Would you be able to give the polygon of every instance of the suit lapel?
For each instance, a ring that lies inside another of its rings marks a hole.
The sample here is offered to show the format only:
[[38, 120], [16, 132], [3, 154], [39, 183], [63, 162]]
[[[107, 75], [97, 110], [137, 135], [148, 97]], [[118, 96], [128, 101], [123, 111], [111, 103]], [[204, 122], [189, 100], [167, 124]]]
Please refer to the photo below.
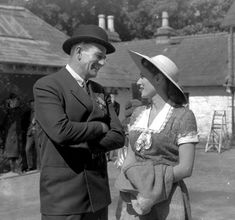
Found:
[[104, 100], [104, 94], [101, 90], [97, 89], [96, 85], [90, 80], [88, 84], [88, 89], [90, 93], [91, 99], [92, 97], [93, 106], [93, 110], [88, 119], [88, 121], [93, 120], [95, 120], [97, 118], [103, 118], [107, 113], [106, 104]]
[[66, 85], [66, 83], [69, 89], [70, 87], [70, 91], [71, 93], [76, 99], [78, 101], [88, 109], [91, 109], [92, 107], [92, 100], [91, 100], [89, 95], [85, 92], [83, 88], [79, 86], [75, 79], [72, 76], [67, 70], [68, 69], [64, 68], [63, 67], [62, 72], [64, 80], [64, 84]]
[[81, 87], [80, 87], [76, 81], [72, 76], [67, 70], [68, 69], [64, 68], [61, 70], [62, 78], [63, 82], [66, 87], [71, 89], [70, 90], [71, 94], [76, 98], [76, 100], [86, 107], [91, 113], [89, 116], [88, 121], [90, 121], [104, 117], [104, 115], [108, 113], [107, 112], [102, 110], [97, 103], [97, 94], [103, 98], [104, 94], [97, 88], [96, 88], [95, 84], [91, 81], [88, 84], [88, 89], [90, 93], [90, 95]]

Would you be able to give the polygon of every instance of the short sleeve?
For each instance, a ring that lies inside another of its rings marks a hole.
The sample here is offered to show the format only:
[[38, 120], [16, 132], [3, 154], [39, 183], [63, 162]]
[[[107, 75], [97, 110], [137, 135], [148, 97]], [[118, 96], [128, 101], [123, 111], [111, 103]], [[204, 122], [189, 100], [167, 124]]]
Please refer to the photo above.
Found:
[[199, 141], [199, 139], [197, 129], [197, 125], [195, 117], [192, 111], [188, 109], [187, 109], [183, 115], [180, 120], [179, 130], [178, 132], [177, 143], [178, 145], [188, 143], [198, 143]]

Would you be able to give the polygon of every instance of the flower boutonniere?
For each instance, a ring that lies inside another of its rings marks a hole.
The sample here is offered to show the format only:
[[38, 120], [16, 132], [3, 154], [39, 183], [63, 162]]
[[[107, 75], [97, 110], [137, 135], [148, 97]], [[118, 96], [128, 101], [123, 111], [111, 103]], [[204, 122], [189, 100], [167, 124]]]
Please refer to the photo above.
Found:
[[103, 94], [98, 94], [100, 93], [96, 94], [96, 101], [97, 105], [101, 108], [99, 109], [103, 109], [102, 110], [106, 108], [106, 104], [103, 98], [102, 99]]

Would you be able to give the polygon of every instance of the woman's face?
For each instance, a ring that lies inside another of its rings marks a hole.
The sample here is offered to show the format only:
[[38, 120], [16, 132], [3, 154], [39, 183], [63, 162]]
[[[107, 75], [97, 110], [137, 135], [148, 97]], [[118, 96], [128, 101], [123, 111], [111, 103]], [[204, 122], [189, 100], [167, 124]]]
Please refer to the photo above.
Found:
[[157, 92], [154, 86], [151, 82], [154, 82], [154, 77], [149, 74], [148, 75], [147, 77], [141, 74], [140, 75], [142, 76], [138, 79], [137, 84], [139, 86], [139, 90], [141, 94], [142, 99], [143, 98], [146, 98], [151, 99], [156, 93]]

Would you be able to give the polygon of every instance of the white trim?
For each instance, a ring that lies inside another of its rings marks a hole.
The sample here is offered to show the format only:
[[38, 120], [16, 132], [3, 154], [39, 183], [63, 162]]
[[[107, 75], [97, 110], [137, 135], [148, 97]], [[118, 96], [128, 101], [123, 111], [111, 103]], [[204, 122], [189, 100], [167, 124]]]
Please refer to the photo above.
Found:
[[129, 131], [133, 130], [142, 131], [147, 131], [150, 133], [159, 133], [164, 129], [166, 124], [171, 116], [173, 111], [173, 107], [168, 103], [166, 103], [163, 108], [154, 119], [151, 124], [152, 125], [148, 126], [149, 117], [151, 108], [147, 108], [147, 107], [142, 111], [136, 119], [133, 125], [131, 127], [130, 125]]

